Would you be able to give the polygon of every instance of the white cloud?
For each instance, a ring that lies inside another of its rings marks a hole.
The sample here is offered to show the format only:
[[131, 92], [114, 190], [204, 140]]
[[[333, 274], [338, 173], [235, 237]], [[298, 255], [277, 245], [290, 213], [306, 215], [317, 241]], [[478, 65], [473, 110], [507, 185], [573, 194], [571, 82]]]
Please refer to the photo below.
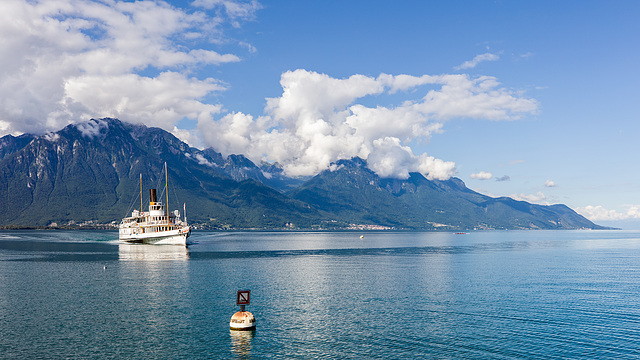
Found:
[[636, 219], [640, 219], [640, 205], [626, 205], [627, 210], [623, 212], [619, 212], [615, 210], [608, 210], [603, 207], [599, 205], [595, 206], [589, 205], [585, 207], [579, 207], [574, 210], [588, 219], [592, 221], [612, 221], [621, 220]]
[[489, 180], [493, 178], [493, 174], [491, 172], [481, 171], [480, 172], [471, 174], [470, 177], [470, 178], [474, 179], [483, 180]]
[[528, 52], [521, 54], [518, 56], [522, 59], [527, 59], [533, 56], [534, 54], [531, 52]]
[[546, 195], [541, 192], [537, 192], [536, 194], [526, 194], [522, 193], [518, 194], [512, 194], [510, 197], [515, 200], [520, 201], [524, 201], [532, 203], [542, 203], [547, 204], [549, 203], [544, 200], [548, 200], [547, 199]]
[[238, 26], [240, 24], [236, 20], [254, 20], [256, 12], [262, 8], [261, 4], [255, 0], [243, 2], [239, 1], [219, 0], [194, 0], [192, 3], [193, 6], [209, 9], [223, 8], [227, 16], [234, 21], [234, 26]]
[[523, 114], [534, 113], [537, 109], [538, 104], [535, 100], [521, 97], [503, 88], [499, 88], [499, 83], [495, 77], [483, 76], [472, 78], [467, 75], [441, 75], [438, 84], [442, 85], [441, 90], [430, 90], [422, 101], [414, 105], [418, 111], [439, 120], [464, 117], [471, 118], [479, 118], [491, 120], [508, 120], [517, 119]]
[[[411, 76], [382, 74], [376, 78], [357, 74], [343, 79], [333, 78], [325, 74], [299, 69], [283, 73], [281, 79], [282, 97], [267, 99], [266, 116], [255, 118], [249, 114], [235, 113], [229, 114], [216, 121], [204, 121], [199, 123], [205, 145], [210, 146], [223, 153], [241, 153], [256, 161], [266, 160], [280, 162], [287, 174], [295, 176], [312, 175], [328, 168], [332, 162], [357, 156], [368, 160], [369, 166], [381, 176], [407, 178], [409, 172], [417, 171], [432, 179], [446, 179], [455, 173], [455, 164], [423, 154], [414, 154], [407, 144], [414, 140], [428, 142], [431, 136], [442, 131], [443, 124], [447, 119], [458, 117], [509, 120], [536, 111], [537, 101], [518, 96], [500, 87], [494, 77], [482, 77], [472, 78], [466, 75]], [[384, 95], [426, 85], [432, 88], [423, 98], [404, 102], [394, 107], [368, 107], [360, 103], [360, 99], [372, 95]]]
[[550, 180], [546, 180], [544, 184], [545, 187], [557, 187], [557, 185], [554, 181]]
[[[219, 111], [220, 106], [207, 104], [203, 98], [225, 88], [213, 79], [200, 79], [186, 75], [192, 67], [202, 65], [216, 65], [240, 60], [237, 55], [220, 53], [206, 47], [223, 39], [222, 28], [225, 22], [250, 19], [258, 7], [257, 3], [209, 2], [209, 9], [225, 8], [224, 12], [213, 10], [211, 16], [204, 12], [178, 8], [161, 1], [142, 1], [132, 2], [116, 0], [103, 1], [81, 0], [4, 0], [0, 6], [0, 74], [0, 134], [25, 132], [40, 133], [57, 130], [65, 125], [92, 117], [117, 116], [128, 121], [141, 122], [171, 130], [174, 124], [184, 118], [210, 118]], [[189, 48], [193, 40], [206, 38], [210, 42], [202, 47]]]
[[44, 139], [50, 142], [56, 142], [60, 139], [60, 135], [57, 133], [47, 133], [43, 135], [43, 137]]
[[383, 139], [377, 139], [373, 141], [373, 149], [367, 158], [368, 166], [381, 177], [386, 178], [392, 178], [407, 179], [410, 172], [418, 172], [425, 175], [429, 179], [446, 180], [455, 174], [455, 163], [445, 161], [423, 154], [419, 156], [414, 155], [411, 149], [406, 146], [402, 146], [399, 139], [390, 137], [386, 137]]
[[337, 111], [342, 111], [357, 99], [367, 95], [380, 94], [384, 89], [384, 84], [376, 79], [362, 75], [354, 75], [345, 79], [336, 79], [324, 74], [299, 69], [294, 71], [288, 71], [282, 74], [280, 83], [283, 89], [282, 97], [268, 99], [267, 109], [276, 119], [287, 121], [297, 118], [308, 118], [329, 117]]
[[86, 117], [96, 116], [103, 117], [108, 116], [142, 123], [151, 124], [167, 129], [172, 129], [175, 123], [184, 117], [197, 119], [201, 116], [209, 117], [220, 111], [220, 106], [207, 104], [197, 100], [212, 92], [223, 89], [214, 79], [199, 80], [186, 77], [182, 74], [174, 72], [164, 72], [153, 78], [131, 74], [108, 76], [79, 76], [67, 81], [65, 88], [64, 104], [76, 114]]
[[195, 157], [199, 164], [204, 165], [211, 167], [217, 167], [217, 165], [213, 163], [212, 163], [205, 158], [204, 157], [204, 156], [200, 154], [196, 154]]
[[180, 129], [175, 126], [171, 132], [172, 134], [186, 143], [192, 147], [198, 148], [202, 148], [202, 138], [199, 132], [195, 129]]
[[460, 70], [474, 68], [480, 63], [486, 61], [496, 61], [500, 59], [499, 55], [490, 53], [483, 53], [485, 54], [480, 54], [474, 57], [472, 60], [466, 61], [462, 64], [453, 68], [456, 70]]
[[76, 128], [81, 132], [83, 136], [92, 138], [99, 135], [102, 131], [108, 129], [108, 123], [102, 120], [91, 119], [89, 121], [76, 124]]
[[[268, 99], [263, 117], [235, 112], [222, 115], [223, 105], [211, 103], [212, 95], [225, 89], [225, 85], [214, 79], [194, 76], [198, 66], [222, 64], [241, 60], [236, 54], [218, 52], [211, 47], [225, 42], [224, 25], [239, 26], [240, 22], [253, 19], [261, 6], [257, 1], [199, 0], [190, 2], [196, 9], [175, 7], [163, 1], [81, 0], [7, 0], [0, 3], [0, 99], [0, 136], [9, 133], [56, 131], [65, 125], [107, 116], [164, 128], [195, 146], [211, 146], [219, 152], [244, 154], [254, 161], [279, 161], [288, 175], [312, 175], [326, 169], [335, 161], [360, 156], [383, 176], [407, 177], [409, 172], [417, 171], [432, 179], [446, 179], [455, 173], [455, 164], [424, 154], [414, 154], [408, 144], [414, 141], [427, 143], [432, 135], [442, 132], [445, 121], [454, 118], [510, 120], [536, 112], [538, 105], [536, 101], [502, 87], [495, 77], [460, 75], [424, 75], [420, 76], [380, 74], [377, 78], [358, 74], [342, 79], [302, 69], [282, 73], [280, 82], [283, 90], [281, 97]], [[391, 106], [364, 106], [363, 98], [393, 94], [427, 87], [426, 95]], [[184, 118], [195, 120], [198, 128], [192, 130], [177, 129], [176, 124]], [[475, 62], [492, 60], [492, 54], [482, 54]], [[251, 45], [238, 42], [237, 46], [254, 51]]]

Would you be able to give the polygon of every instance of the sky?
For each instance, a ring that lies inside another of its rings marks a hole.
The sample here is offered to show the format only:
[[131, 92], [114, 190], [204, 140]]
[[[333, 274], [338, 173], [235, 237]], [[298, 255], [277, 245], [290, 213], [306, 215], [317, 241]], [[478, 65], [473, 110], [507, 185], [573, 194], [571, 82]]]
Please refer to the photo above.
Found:
[[92, 118], [109, 117], [166, 129], [196, 148], [211, 147], [224, 154], [243, 154], [255, 162], [278, 162], [290, 176], [309, 176], [330, 168], [336, 160], [358, 156], [367, 160], [370, 168], [382, 177], [406, 178], [410, 172], [419, 172], [431, 179], [461, 178], [469, 188], [490, 196], [505, 196], [540, 204], [563, 203], [598, 224], [640, 229], [640, 167], [636, 166], [639, 130], [640, 34], [640, 1], [456, 1], [400, 1], [190, 0], [176, 1], [4, 0], [0, 3], [0, 135], [43, 134]]

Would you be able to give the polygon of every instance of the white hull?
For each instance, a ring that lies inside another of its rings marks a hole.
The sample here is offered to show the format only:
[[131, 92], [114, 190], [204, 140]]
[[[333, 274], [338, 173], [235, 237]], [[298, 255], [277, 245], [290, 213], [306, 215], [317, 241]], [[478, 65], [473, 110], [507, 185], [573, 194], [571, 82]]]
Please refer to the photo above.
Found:
[[122, 241], [130, 243], [138, 243], [162, 245], [183, 245], [185, 246], [189, 244], [187, 240], [190, 234], [190, 230], [187, 226], [186, 228], [166, 231], [161, 231], [149, 233], [135, 234], [123, 234], [123, 230], [118, 238]]

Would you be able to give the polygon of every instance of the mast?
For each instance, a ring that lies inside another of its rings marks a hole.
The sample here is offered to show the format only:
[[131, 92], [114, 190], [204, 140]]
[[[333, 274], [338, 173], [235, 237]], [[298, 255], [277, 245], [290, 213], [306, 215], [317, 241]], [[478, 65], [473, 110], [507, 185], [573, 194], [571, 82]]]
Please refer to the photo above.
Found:
[[166, 162], [164, 163], [165, 167], [165, 182], [166, 202], [165, 209], [167, 220], [167, 229], [168, 231], [169, 223], [169, 206], [168, 187], [168, 177], [167, 168], [167, 164]]
[[142, 173], [140, 173], [140, 216], [144, 215], [143, 214], [143, 200], [142, 183]]

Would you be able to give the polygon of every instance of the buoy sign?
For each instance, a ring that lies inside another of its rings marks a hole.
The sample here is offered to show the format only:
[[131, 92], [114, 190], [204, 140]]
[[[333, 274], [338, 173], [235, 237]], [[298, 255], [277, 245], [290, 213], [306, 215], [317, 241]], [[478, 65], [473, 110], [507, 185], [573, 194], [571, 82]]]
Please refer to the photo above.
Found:
[[237, 292], [237, 298], [236, 305], [249, 305], [250, 303], [250, 290], [240, 290], [238, 291]]

